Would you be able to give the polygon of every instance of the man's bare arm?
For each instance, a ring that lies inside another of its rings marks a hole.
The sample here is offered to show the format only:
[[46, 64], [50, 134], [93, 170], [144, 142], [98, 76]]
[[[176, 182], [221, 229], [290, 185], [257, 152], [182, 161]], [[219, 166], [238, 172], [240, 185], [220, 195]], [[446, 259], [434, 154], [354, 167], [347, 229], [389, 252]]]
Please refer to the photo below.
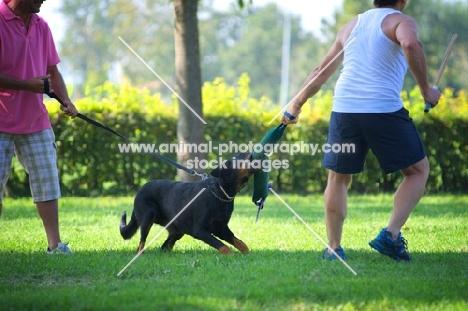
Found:
[[77, 116], [78, 112], [76, 108], [69, 98], [68, 92], [63, 78], [56, 65], [54, 66], [50, 66], [47, 68], [47, 72], [50, 76], [50, 80], [55, 94], [61, 99], [65, 106], [61, 105], [60, 108], [66, 115], [73, 117], [73, 118]]
[[27, 91], [35, 93], [44, 93], [44, 84], [43, 79], [48, 79], [51, 77], [48, 75], [41, 76], [26, 80], [20, 79], [7, 75], [3, 73], [0, 73], [0, 88], [4, 89], [21, 90]]
[[418, 38], [418, 27], [415, 21], [409, 17], [405, 17], [405, 19], [398, 24], [395, 30], [395, 37], [397, 41], [401, 46], [408, 64], [409, 69], [420, 89], [422, 95], [425, 101], [431, 103], [433, 107], [436, 105], [440, 97], [440, 92], [432, 88], [428, 80], [427, 65], [426, 59], [423, 47]]

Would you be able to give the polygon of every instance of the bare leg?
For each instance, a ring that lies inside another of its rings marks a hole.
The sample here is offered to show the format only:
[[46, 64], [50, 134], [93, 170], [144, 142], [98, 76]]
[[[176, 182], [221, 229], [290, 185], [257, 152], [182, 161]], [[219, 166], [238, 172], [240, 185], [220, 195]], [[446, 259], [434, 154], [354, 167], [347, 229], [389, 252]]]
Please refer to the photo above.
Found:
[[54, 250], [58, 245], [59, 241], [61, 243], [59, 230], [58, 211], [58, 200], [50, 200], [52, 201], [40, 202], [36, 202], [36, 206], [39, 214], [42, 220], [46, 234], [48, 242], [48, 246], [50, 250]]
[[344, 221], [347, 213], [347, 192], [353, 176], [349, 174], [340, 174], [330, 170], [328, 177], [327, 186], [324, 194], [326, 227], [329, 245], [333, 250], [340, 246]]
[[426, 158], [407, 168], [402, 170], [404, 178], [395, 193], [394, 198], [394, 205], [392, 214], [387, 227], [387, 231], [391, 232], [393, 239], [397, 239], [399, 232], [408, 219], [410, 214], [421, 198], [424, 193], [425, 187], [429, 173], [429, 164], [426, 156]]

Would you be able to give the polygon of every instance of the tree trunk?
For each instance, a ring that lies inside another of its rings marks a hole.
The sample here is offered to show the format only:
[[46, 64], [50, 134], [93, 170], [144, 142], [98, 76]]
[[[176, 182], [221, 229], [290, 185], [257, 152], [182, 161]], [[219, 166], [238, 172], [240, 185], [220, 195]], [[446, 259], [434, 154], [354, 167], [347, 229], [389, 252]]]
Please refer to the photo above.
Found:
[[[177, 130], [178, 143], [182, 146], [199, 146], [203, 143], [204, 129], [202, 106], [201, 86], [202, 86], [200, 63], [198, 21], [197, 11], [198, 7], [198, 0], [174, 0], [175, 24], [175, 58], [176, 80], [176, 90], [179, 96], [179, 112]], [[205, 156], [192, 148], [179, 148], [177, 158], [179, 163], [187, 167], [187, 160], [197, 158], [200, 160], [205, 158]], [[192, 176], [181, 170], [178, 170], [178, 179], [184, 181], [191, 181], [199, 179], [200, 177]], [[202, 171], [197, 167], [191, 167], [200, 172]]]

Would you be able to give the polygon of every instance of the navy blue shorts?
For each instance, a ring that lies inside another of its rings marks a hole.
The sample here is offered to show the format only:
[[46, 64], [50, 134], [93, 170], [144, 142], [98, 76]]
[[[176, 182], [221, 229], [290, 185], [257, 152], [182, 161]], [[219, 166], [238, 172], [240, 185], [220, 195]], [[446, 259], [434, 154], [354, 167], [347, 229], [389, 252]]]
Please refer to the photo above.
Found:
[[406, 109], [404, 108], [392, 113], [344, 113], [332, 112], [331, 116], [327, 141], [329, 152], [324, 154], [322, 161], [324, 167], [341, 174], [355, 174], [363, 171], [365, 159], [369, 149], [374, 153], [384, 173], [392, 173], [408, 167], [422, 160], [426, 155], [422, 140]]

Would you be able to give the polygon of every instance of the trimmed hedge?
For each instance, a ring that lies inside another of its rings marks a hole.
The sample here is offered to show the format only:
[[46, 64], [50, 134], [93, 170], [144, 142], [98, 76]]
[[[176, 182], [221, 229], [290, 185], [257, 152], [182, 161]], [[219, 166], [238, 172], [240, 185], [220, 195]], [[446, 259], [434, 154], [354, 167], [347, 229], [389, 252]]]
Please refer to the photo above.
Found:
[[[60, 113], [57, 103], [49, 99], [47, 103], [56, 136], [58, 160], [63, 196], [133, 195], [142, 184], [152, 179], [176, 179], [176, 168], [147, 153], [121, 153], [118, 144], [126, 144], [123, 140], [103, 130], [78, 119], [72, 120]], [[412, 92], [402, 94], [405, 103], [424, 141], [431, 167], [427, 190], [431, 192], [468, 192], [468, 141], [467, 98], [465, 90], [455, 95], [450, 89], [446, 89], [438, 107], [427, 114], [423, 114], [423, 102], [416, 88]], [[177, 107], [174, 97], [168, 105], [156, 94], [124, 85], [120, 86], [106, 83], [75, 102], [81, 113], [117, 131], [135, 143], [156, 144], [177, 144]], [[236, 87], [228, 86], [221, 78], [203, 86], [204, 117], [206, 122], [205, 131], [205, 140], [215, 146], [225, 143], [243, 144], [258, 143], [269, 129], [279, 124], [279, 118], [271, 122], [280, 109], [267, 98], [254, 99], [249, 97], [249, 78], [244, 74]], [[300, 193], [323, 191], [326, 184], [327, 171], [321, 166], [321, 154], [312, 155], [305, 153], [292, 154], [278, 152], [272, 155], [270, 159], [287, 160], [289, 169], [274, 169], [269, 173], [276, 191]], [[305, 107], [298, 125], [288, 127], [281, 142], [286, 146], [290, 143], [312, 143], [321, 145], [326, 142], [329, 115], [332, 102], [332, 91], [322, 91]], [[374, 156], [370, 153], [366, 162], [366, 170], [354, 177], [351, 191], [369, 193], [394, 191], [401, 179], [400, 173], [383, 175]], [[8, 184], [9, 195], [30, 196], [27, 176], [15, 161], [14, 170]], [[219, 155], [215, 152], [207, 155], [208, 159], [219, 160]], [[166, 153], [167, 157], [176, 160], [176, 153]], [[242, 193], [251, 192], [252, 183]], [[221, 155], [224, 160], [234, 154]]]

